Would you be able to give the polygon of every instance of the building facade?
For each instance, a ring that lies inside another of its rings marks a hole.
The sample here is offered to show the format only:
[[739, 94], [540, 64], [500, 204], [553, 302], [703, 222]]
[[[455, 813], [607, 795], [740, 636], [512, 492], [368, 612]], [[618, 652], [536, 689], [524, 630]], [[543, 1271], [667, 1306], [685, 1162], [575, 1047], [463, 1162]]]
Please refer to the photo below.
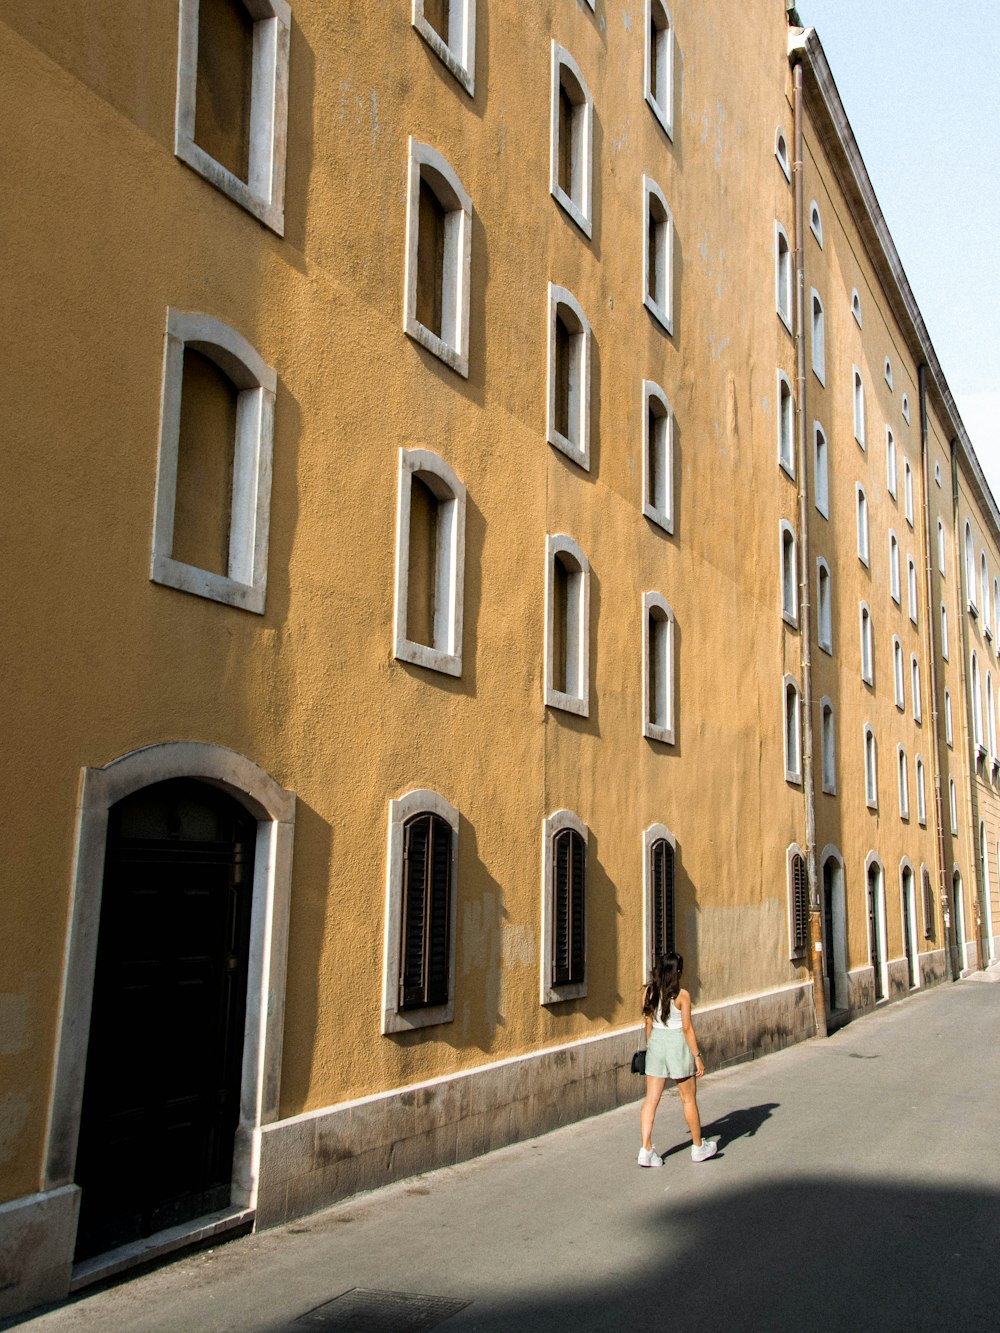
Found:
[[7, 132], [4, 513], [9, 717], [1, 1040], [0, 1314], [26, 1308], [131, 1262], [234, 1227], [269, 1226], [380, 1183], [464, 1158], [636, 1097], [630, 1066], [644, 980], [656, 951], [680, 949], [709, 1066], [760, 1055], [995, 958], [1000, 941], [1000, 807], [995, 707], [1000, 641], [1000, 519], [890, 238], [817, 37], [777, 0], [716, 9], [687, 0], [550, 0], [527, 8], [445, 0], [328, 4], [303, 0], [161, 0], [139, 9], [43, 0], [0, 19]]

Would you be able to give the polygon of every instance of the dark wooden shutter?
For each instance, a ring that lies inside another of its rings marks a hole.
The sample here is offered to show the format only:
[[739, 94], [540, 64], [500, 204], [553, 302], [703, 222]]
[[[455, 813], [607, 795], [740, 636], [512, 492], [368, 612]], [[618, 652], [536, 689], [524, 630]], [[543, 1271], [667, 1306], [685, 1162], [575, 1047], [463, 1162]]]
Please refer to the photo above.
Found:
[[404, 847], [402, 899], [402, 930], [399, 1005], [400, 1009], [443, 1004], [448, 1000], [450, 964], [450, 916], [452, 849], [452, 829], [445, 819], [433, 814], [423, 813], [413, 816], [404, 826]]
[[935, 935], [935, 920], [934, 899], [930, 876], [928, 870], [924, 868], [922, 874], [924, 927], [924, 938], [933, 939]]
[[652, 844], [650, 870], [652, 890], [652, 944], [654, 958], [675, 950], [674, 848], [664, 839], [659, 839]]
[[795, 854], [792, 858], [791, 868], [793, 909], [793, 936], [794, 948], [796, 952], [804, 951], [808, 946], [809, 918], [808, 889], [805, 860], [801, 855]]
[[585, 974], [584, 944], [585, 940], [586, 851], [584, 839], [574, 829], [564, 829], [553, 836], [553, 879], [552, 984], [556, 986], [583, 982]]

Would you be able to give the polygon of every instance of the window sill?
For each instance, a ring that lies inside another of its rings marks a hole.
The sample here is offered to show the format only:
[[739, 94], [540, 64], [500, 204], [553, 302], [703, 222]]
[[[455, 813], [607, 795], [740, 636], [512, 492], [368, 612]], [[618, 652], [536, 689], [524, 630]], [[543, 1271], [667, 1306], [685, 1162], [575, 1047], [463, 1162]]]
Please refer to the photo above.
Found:
[[671, 514], [656, 509], [652, 506], [648, 504], [643, 504], [643, 515], [658, 527], [667, 533], [673, 535], [674, 529], [673, 518]]
[[878, 802], [867, 798], [866, 803], [867, 809], [873, 812], [878, 812]]
[[265, 609], [266, 587], [247, 585], [230, 578], [177, 561], [171, 557], [154, 552], [149, 576], [152, 582], [262, 615]]
[[797, 631], [798, 629], [798, 620], [787, 612], [783, 610], [782, 613], [782, 620], [788, 627]]
[[969, 613], [974, 619], [978, 619], [978, 610], [974, 601], [970, 599], [968, 602], [968, 609]]
[[794, 773], [787, 771], [785, 773], [785, 780], [789, 785], [800, 786], [802, 785], [802, 779], [801, 774]]
[[546, 688], [544, 702], [547, 707], [551, 707], [583, 717], [589, 717], [589, 700], [560, 692], [550, 688]]
[[821, 371], [814, 366], [812, 366], [812, 372], [814, 376], [823, 388], [826, 388], [825, 371]]
[[671, 316], [652, 298], [646, 293], [643, 302], [645, 308], [666, 333], [673, 335], [673, 324]]
[[592, 222], [589, 216], [566, 192], [561, 186], [555, 185], [550, 192], [555, 200], [588, 239], [592, 239]]
[[822, 641], [818, 643], [818, 648], [829, 656], [833, 657], [833, 648], [832, 643]]
[[454, 677], [460, 677], [462, 672], [462, 660], [460, 654], [450, 654], [444, 651], [406, 639], [401, 639], [394, 644], [394, 657], [398, 660]]
[[584, 470], [589, 472], [589, 450], [578, 445], [551, 426], [546, 436], [548, 443]]
[[381, 1031], [383, 1035], [405, 1032], [454, 1021], [454, 1002], [452, 998], [447, 1004], [402, 1010], [394, 1009], [383, 1010]]
[[673, 128], [672, 119], [658, 101], [654, 97], [648, 90], [645, 94], [645, 101], [650, 108], [654, 116], [669, 139], [673, 142]]
[[663, 744], [673, 745], [675, 741], [675, 733], [673, 727], [663, 727], [650, 722], [645, 722], [643, 728], [643, 734], [645, 738], [656, 741]]
[[585, 982], [571, 983], [555, 987], [542, 982], [540, 1003], [545, 1006], [556, 1004], [587, 997], [587, 983]]
[[793, 333], [791, 322], [789, 317], [779, 308], [777, 308], [776, 312], [779, 319], [789, 334], [792, 335]]
[[468, 378], [469, 370], [467, 354], [460, 351], [449, 344], [425, 326], [418, 320], [407, 315], [404, 325], [404, 332], [415, 341], [442, 361], [464, 378]]
[[[786, 475], [790, 480], [795, 481], [795, 474], [794, 463], [786, 460], [779, 456], [779, 467]], [[819, 509], [820, 507], [817, 503], [816, 507]]]
[[439, 34], [424, 17], [413, 20], [412, 25], [439, 59], [470, 96], [474, 96], [475, 88], [474, 72], [462, 64]]
[[175, 155], [204, 179], [219, 190], [278, 235], [283, 237], [284, 231], [283, 205], [254, 192], [250, 186], [213, 158], [192, 139], [178, 130], [175, 136]]

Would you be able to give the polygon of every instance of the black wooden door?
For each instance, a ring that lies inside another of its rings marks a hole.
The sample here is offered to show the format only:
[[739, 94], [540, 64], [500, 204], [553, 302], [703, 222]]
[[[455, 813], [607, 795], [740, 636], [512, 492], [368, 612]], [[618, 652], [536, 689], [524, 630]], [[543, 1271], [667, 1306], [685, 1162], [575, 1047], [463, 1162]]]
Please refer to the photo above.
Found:
[[830, 860], [823, 866], [823, 909], [824, 943], [823, 966], [824, 976], [827, 986], [827, 996], [829, 1011], [833, 1012], [839, 1009], [836, 979], [833, 900], [834, 892], [833, 877], [834, 873]]
[[874, 867], [870, 867], [868, 879], [868, 910], [871, 957], [874, 973], [874, 986], [876, 1003], [884, 998], [884, 992], [878, 911], [878, 870]]
[[239, 1112], [256, 821], [228, 795], [204, 783], [175, 779], [146, 788], [116, 805], [110, 813], [88, 1056], [75, 1180], [82, 1190], [76, 1259], [83, 1259], [226, 1206], [230, 1200], [233, 1147]]

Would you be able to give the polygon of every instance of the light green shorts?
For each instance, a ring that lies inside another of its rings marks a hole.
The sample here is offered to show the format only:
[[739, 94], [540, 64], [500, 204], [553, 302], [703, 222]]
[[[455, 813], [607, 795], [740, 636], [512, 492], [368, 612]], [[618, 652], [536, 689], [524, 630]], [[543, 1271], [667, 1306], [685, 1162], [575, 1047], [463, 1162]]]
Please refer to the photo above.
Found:
[[647, 1076], [679, 1080], [696, 1075], [695, 1061], [682, 1030], [664, 1029], [654, 1028], [651, 1033], [646, 1054], [645, 1072]]

